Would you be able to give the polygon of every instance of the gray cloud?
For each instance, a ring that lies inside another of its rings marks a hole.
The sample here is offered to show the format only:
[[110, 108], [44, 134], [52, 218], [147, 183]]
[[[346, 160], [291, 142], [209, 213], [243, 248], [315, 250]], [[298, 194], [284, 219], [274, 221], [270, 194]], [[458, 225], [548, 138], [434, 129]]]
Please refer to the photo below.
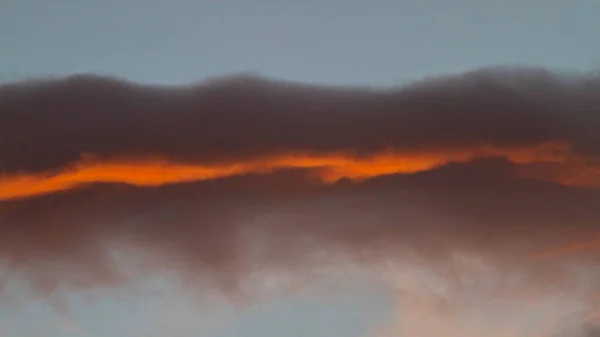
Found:
[[430, 80], [404, 87], [387, 89], [321, 87], [266, 79], [254, 76], [243, 76], [219, 79], [186, 86], [162, 88], [135, 84], [115, 79], [84, 75], [62, 79], [3, 86], [0, 92], [1, 121], [0, 130], [4, 140], [0, 148], [0, 160], [5, 171], [54, 168], [79, 159], [82, 153], [90, 153], [100, 157], [162, 155], [181, 160], [213, 160], [220, 157], [240, 157], [288, 151], [332, 151], [352, 148], [367, 153], [390, 147], [398, 149], [416, 149], [424, 147], [454, 147], [485, 143], [497, 145], [527, 145], [549, 140], [568, 140], [579, 150], [598, 154], [599, 139], [596, 130], [600, 125], [598, 92], [600, 84], [598, 77], [557, 75], [541, 70], [514, 70], [498, 68]]

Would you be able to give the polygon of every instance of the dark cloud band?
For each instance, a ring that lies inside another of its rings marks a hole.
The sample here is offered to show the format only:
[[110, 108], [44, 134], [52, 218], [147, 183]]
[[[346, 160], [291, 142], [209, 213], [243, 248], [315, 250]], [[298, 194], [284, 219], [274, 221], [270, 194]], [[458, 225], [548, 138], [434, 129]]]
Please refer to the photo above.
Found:
[[163, 156], [182, 161], [203, 161], [260, 156], [283, 152], [331, 152], [350, 149], [369, 154], [384, 149], [463, 148], [481, 144], [504, 146], [533, 145], [548, 141], [567, 141], [579, 151], [600, 154], [600, 139], [596, 131], [600, 125], [598, 92], [600, 80], [593, 76], [573, 78], [536, 70], [491, 69], [390, 89], [371, 89], [322, 87], [277, 81], [248, 76], [225, 78], [187, 86], [163, 88], [139, 85], [113, 79], [91, 76], [77, 76], [53, 81], [5, 86], [0, 89], [0, 133], [4, 137], [0, 149], [0, 163], [5, 171], [36, 171], [57, 168], [77, 160], [85, 153], [104, 158]]

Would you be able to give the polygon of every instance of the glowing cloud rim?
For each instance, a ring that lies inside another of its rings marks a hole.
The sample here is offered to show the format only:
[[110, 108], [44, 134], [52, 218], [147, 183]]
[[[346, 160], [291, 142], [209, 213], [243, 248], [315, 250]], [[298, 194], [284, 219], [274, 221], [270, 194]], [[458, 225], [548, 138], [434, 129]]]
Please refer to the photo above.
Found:
[[509, 148], [483, 145], [469, 149], [437, 149], [414, 151], [397, 151], [389, 149], [374, 154], [359, 156], [352, 150], [327, 153], [287, 153], [235, 161], [215, 163], [180, 163], [163, 158], [101, 160], [90, 156], [85, 156], [78, 162], [58, 171], [39, 173], [25, 173], [4, 175], [0, 181], [0, 200], [9, 200], [22, 199], [75, 189], [85, 185], [97, 183], [119, 183], [143, 187], [153, 187], [172, 184], [218, 179], [247, 174], [267, 174], [284, 169], [304, 169], [314, 171], [319, 179], [325, 183], [334, 183], [344, 178], [354, 181], [360, 181], [378, 176], [398, 174], [410, 174], [430, 170], [451, 163], [467, 163], [476, 159], [498, 157], [504, 158], [516, 165], [522, 165], [542, 163], [559, 165], [558, 174], [549, 175], [543, 170], [535, 170], [527, 173], [528, 178], [539, 179], [569, 186], [600, 187], [600, 166], [597, 159], [573, 155], [569, 145], [563, 142], [553, 141], [531, 146]]

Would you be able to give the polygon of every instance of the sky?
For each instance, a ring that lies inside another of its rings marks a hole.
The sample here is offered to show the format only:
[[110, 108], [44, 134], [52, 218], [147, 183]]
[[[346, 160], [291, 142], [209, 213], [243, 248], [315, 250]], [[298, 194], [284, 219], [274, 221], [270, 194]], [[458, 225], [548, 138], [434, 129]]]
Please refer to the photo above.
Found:
[[48, 2], [37, 0], [3, 0], [0, 24], [0, 42], [3, 47], [0, 71], [16, 75], [61, 74], [97, 72], [153, 83], [177, 83], [201, 80], [206, 77], [242, 71], [257, 72], [266, 76], [302, 81], [353, 84], [388, 84], [448, 73], [459, 72], [493, 64], [514, 64], [588, 70], [600, 66], [599, 48], [596, 42], [600, 4], [594, 0], [534, 0], [510, 1], [436, 0], [414, 1], [373, 0], [368, 2], [349, 0], [342, 4], [335, 0], [279, 1], [266, 0], [246, 1], [175, 0], [171, 1], [114, 0], [87, 2], [63, 0]]
[[196, 336], [391, 337], [414, 336], [599, 336], [600, 306], [600, 139], [596, 131], [600, 126], [600, 49], [595, 37], [600, 29], [600, 1], [446, 1], [299, 1], [100, 1], [96, 2], [9, 0], [0, 5], [0, 136], [0, 336]]

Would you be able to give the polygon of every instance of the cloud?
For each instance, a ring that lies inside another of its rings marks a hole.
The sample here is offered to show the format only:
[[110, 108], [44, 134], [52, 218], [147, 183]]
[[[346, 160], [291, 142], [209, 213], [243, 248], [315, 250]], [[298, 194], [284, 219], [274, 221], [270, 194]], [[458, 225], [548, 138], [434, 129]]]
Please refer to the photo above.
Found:
[[114, 79], [92, 76], [75, 76], [70, 78], [4, 86], [2, 92], [2, 133], [6, 141], [2, 145], [2, 166], [8, 173], [16, 170], [35, 171], [60, 167], [79, 160], [85, 152], [100, 158], [137, 158], [165, 156], [172, 160], [202, 163], [252, 158], [291, 152], [308, 152], [329, 153], [353, 149], [363, 154], [377, 153], [388, 147], [397, 151], [412, 150], [469, 149], [479, 144], [507, 148], [534, 145], [550, 141], [565, 141], [584, 153], [597, 154], [598, 99], [596, 94], [600, 83], [596, 77], [573, 79], [534, 70], [512, 71], [497, 69], [479, 71], [393, 89], [373, 89], [322, 87], [244, 76], [213, 80], [194, 85], [166, 88], [139, 85]]
[[367, 271], [393, 263], [396, 267], [419, 261], [420, 268], [431, 268], [445, 275], [455, 256], [480, 259], [501, 280], [517, 274], [527, 286], [542, 286], [544, 295], [557, 294], [573, 288], [590, 295], [598, 292], [598, 240], [600, 232], [600, 80], [596, 75], [556, 74], [546, 70], [493, 68], [433, 79], [395, 88], [329, 87], [272, 80], [254, 76], [234, 76], [177, 87], [151, 86], [91, 75], [10, 84], [0, 87], [0, 168], [0, 257], [13, 269], [24, 272], [39, 289], [48, 290], [64, 285], [89, 287], [121, 281], [124, 272], [115, 267], [114, 253], [133, 260], [139, 273], [169, 267], [198, 282], [236, 293], [250, 277], [285, 270], [299, 282], [322, 266], [353, 264]]

